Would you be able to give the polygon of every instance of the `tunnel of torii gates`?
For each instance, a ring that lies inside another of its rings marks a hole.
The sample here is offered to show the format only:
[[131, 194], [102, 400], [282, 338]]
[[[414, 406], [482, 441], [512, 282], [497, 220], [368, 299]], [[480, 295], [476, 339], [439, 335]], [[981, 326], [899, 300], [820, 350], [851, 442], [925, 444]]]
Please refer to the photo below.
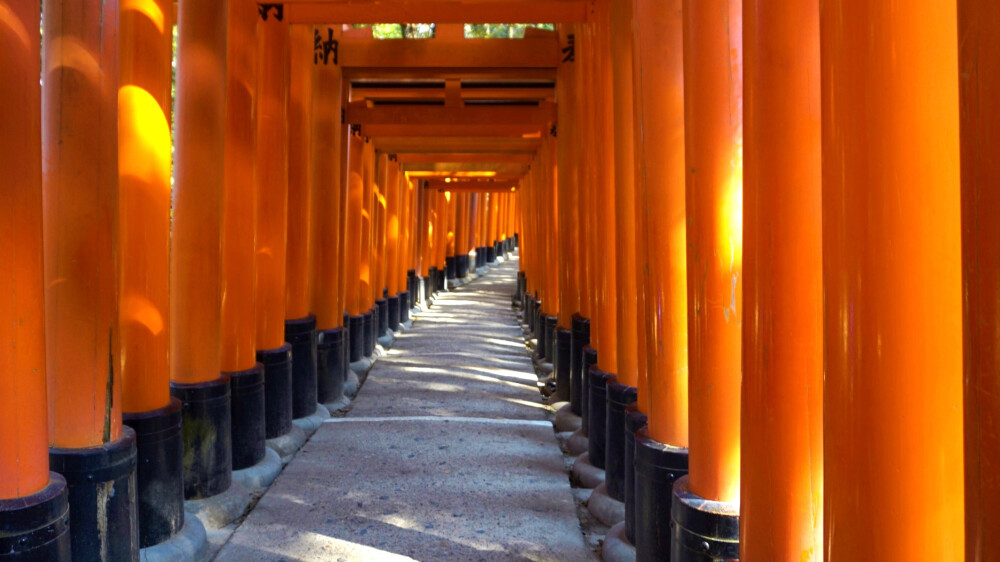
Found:
[[[349, 364], [372, 354], [375, 341], [433, 293], [517, 248], [520, 266], [517, 296], [539, 365], [554, 364], [550, 389], [583, 419], [590, 464], [605, 471], [608, 495], [626, 501], [626, 534], [640, 560], [1000, 560], [1000, 440], [1000, 305], [1000, 166], [1000, 2], [986, 0], [690, 0], [289, 0], [280, 5], [228, 0], [45, 0], [0, 0], [0, 242], [5, 256], [0, 311], [0, 560], [128, 560], [183, 531], [187, 508], [234, 487], [232, 473], [263, 462], [266, 444], [293, 434], [293, 421], [341, 400]], [[433, 39], [376, 40], [355, 22], [437, 21]], [[514, 40], [464, 39], [462, 22], [554, 22]], [[175, 107], [171, 116], [171, 31], [178, 24]]]

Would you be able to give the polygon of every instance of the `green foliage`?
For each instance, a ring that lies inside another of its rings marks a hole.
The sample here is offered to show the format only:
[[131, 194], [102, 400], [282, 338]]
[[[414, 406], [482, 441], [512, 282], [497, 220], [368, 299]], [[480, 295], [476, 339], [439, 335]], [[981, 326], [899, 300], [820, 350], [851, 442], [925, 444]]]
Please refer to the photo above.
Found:
[[523, 38], [527, 28], [532, 27], [543, 29], [554, 30], [554, 24], [495, 24], [485, 23], [483, 24], [465, 24], [465, 37], [478, 39], [487, 38], [505, 38], [510, 39]]
[[[464, 34], [466, 38], [477, 39], [493, 38], [510, 39], [524, 38], [526, 28], [533, 27], [543, 29], [554, 30], [554, 24], [464, 24]], [[424, 38], [434, 38], [435, 24], [395, 24], [377, 23], [375, 24], [356, 24], [355, 27], [372, 27], [372, 34], [375, 39]]]

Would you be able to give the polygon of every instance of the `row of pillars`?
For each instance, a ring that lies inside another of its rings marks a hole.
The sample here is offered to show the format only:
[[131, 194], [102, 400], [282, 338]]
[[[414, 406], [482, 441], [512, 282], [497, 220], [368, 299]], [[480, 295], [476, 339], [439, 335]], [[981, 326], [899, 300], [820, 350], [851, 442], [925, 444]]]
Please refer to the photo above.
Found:
[[[324, 42], [340, 29], [288, 25], [276, 9], [245, 0], [216, 1], [182, 0], [175, 14], [171, 0], [49, 0], [0, 3], [0, 168], [4, 176], [0, 236], [8, 264], [3, 280], [0, 374], [0, 560], [137, 560], [141, 549], [163, 544], [187, 529], [185, 512], [228, 493], [249, 501], [247, 493], [234, 491], [234, 475], [267, 462], [267, 444], [283, 447], [303, 430], [292, 422], [340, 407], [352, 364], [374, 354], [376, 340], [407, 321], [419, 286], [430, 292], [429, 275], [475, 255], [511, 251], [517, 193], [453, 193], [428, 190], [357, 128], [341, 122], [341, 106], [350, 89]], [[172, 97], [172, 32], [177, 23], [176, 90]]]
[[997, 359], [1000, 221], [989, 218], [1000, 197], [1000, 3], [983, 0], [939, 1], [843, 0], [598, 0], [590, 23], [558, 26], [564, 57], [557, 76], [558, 129], [546, 136], [539, 158], [558, 172], [525, 186], [520, 297], [541, 365], [553, 370], [554, 393], [581, 417], [590, 464], [605, 470], [607, 494], [625, 503], [625, 534], [640, 560], [1000, 560], [1000, 481], [995, 476], [1000, 450], [1000, 363]]

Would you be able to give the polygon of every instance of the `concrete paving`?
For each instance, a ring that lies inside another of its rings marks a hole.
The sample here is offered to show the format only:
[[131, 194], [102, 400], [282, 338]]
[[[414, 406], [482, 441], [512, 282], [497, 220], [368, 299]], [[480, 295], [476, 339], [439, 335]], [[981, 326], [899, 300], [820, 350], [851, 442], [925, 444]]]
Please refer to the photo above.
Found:
[[584, 561], [598, 559], [583, 537], [564, 462], [551, 422], [552, 410], [541, 403], [535, 376], [509, 297], [514, 292], [517, 263], [514, 258], [472, 283], [439, 295], [431, 309], [421, 313], [411, 329], [398, 334], [394, 346], [374, 366], [346, 417], [329, 419], [293, 459], [215, 558], [220, 561], [295, 560], [546, 560]]

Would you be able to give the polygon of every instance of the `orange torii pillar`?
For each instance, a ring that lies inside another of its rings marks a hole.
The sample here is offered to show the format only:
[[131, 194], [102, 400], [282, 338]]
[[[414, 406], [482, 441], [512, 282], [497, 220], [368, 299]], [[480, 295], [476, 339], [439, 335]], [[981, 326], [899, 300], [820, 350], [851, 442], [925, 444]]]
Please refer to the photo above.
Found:
[[347, 405], [343, 390], [347, 377], [347, 330], [343, 323], [345, 304], [342, 298], [341, 275], [344, 265], [341, 260], [344, 241], [342, 234], [342, 218], [346, 201], [342, 183], [341, 154], [345, 140], [341, 134], [340, 116], [342, 104], [342, 72], [338, 58], [332, 51], [342, 32], [341, 27], [317, 27], [312, 30], [314, 40], [318, 39], [322, 50], [314, 53], [311, 62], [316, 67], [312, 82], [313, 106], [311, 160], [310, 245], [309, 271], [310, 310], [316, 317], [317, 340], [317, 400], [333, 413]]
[[[544, 230], [544, 250], [546, 273], [543, 277], [544, 291], [542, 301], [544, 308], [544, 354], [540, 368], [549, 373], [553, 372], [555, 353], [555, 332], [559, 310], [559, 278], [558, 218], [557, 214], [558, 190], [556, 169], [557, 159], [555, 138], [548, 134], [543, 134], [540, 174], [542, 182], [541, 198], [542, 202], [539, 208], [542, 217], [547, 218], [547, 226]], [[493, 237], [495, 241], [499, 236], [499, 196], [498, 203], [494, 208], [494, 224], [496, 229]], [[499, 243], [493, 244], [499, 251]]]
[[230, 377], [232, 434], [232, 464], [235, 479], [239, 481], [243, 470], [264, 462], [266, 454], [265, 437], [264, 366], [256, 359], [255, 286], [257, 209], [258, 197], [255, 154], [256, 116], [254, 105], [256, 99], [258, 66], [257, 43], [257, 24], [259, 17], [255, 3], [248, 0], [230, 0], [228, 4], [229, 17], [227, 61], [225, 172], [223, 207], [221, 265], [222, 269], [221, 370]]
[[468, 264], [467, 260], [463, 263], [463, 255], [467, 255], [468, 250], [467, 246], [468, 224], [468, 201], [469, 193], [461, 192], [457, 192], [455, 203], [456, 208], [455, 215], [455, 225], [453, 247], [453, 251], [452, 255], [455, 263], [455, 279], [465, 278], [468, 274]]
[[675, 482], [671, 509], [673, 525], [672, 560], [693, 560], [707, 552], [720, 558], [738, 558], [738, 525], [740, 478], [740, 420], [742, 309], [742, 0], [710, 4], [693, 0], [685, 0], [683, 6], [686, 188], [689, 373], [689, 474]]
[[[617, 356], [618, 363], [615, 377], [607, 381], [605, 485], [608, 496], [617, 501], [626, 502], [626, 481], [634, 492], [634, 429], [628, 422], [627, 407], [635, 407], [639, 376], [639, 355], [645, 353], [643, 324], [640, 317], [637, 285], [635, 199], [635, 174], [633, 122], [633, 0], [623, 0], [612, 4], [610, 16], [611, 52], [612, 56], [614, 189], [615, 239], [614, 251], [616, 260], [615, 279], [616, 296]], [[613, 540], [624, 538], [624, 519], [608, 535]], [[634, 494], [629, 499], [634, 502]]]
[[822, 1], [820, 11], [822, 113], [824, 344], [824, 555], [827, 560], [962, 560], [964, 556], [963, 367], [959, 129], [959, 40], [956, 4], [929, 0], [909, 1], [904, 11], [892, 0], [849, 1]]
[[488, 264], [495, 264], [497, 259], [496, 245], [495, 243], [497, 235], [498, 202], [499, 195], [496, 191], [488, 193], [486, 237], [484, 241], [486, 248], [486, 259]]
[[589, 368], [597, 362], [597, 354], [595, 349], [597, 334], [592, 329], [596, 320], [594, 264], [601, 261], [595, 258], [595, 223], [595, 159], [589, 156], [595, 153], [593, 112], [596, 101], [593, 94], [592, 47], [587, 37], [589, 26], [576, 25], [573, 41], [568, 41], [564, 48], [573, 54], [576, 64], [574, 91], [578, 95], [573, 105], [573, 117], [577, 132], [574, 151], [577, 178], [579, 207], [577, 217], [580, 228], [578, 236], [579, 252], [577, 263], [576, 283], [579, 296], [579, 313], [583, 329], [581, 333], [580, 380], [580, 398], [581, 432], [589, 438]]
[[427, 188], [427, 181], [417, 181], [417, 195], [420, 208], [418, 215], [419, 221], [417, 225], [419, 237], [417, 250], [419, 263], [417, 264], [419, 292], [418, 301], [421, 305], [427, 306], [432, 289], [432, 282], [431, 277], [433, 269], [430, 263], [434, 245], [433, 238], [433, 191]]
[[375, 301], [375, 316], [373, 321], [376, 332], [376, 341], [384, 336], [388, 330], [388, 290], [386, 280], [387, 263], [386, 258], [386, 227], [387, 201], [385, 197], [386, 187], [389, 176], [389, 162], [387, 154], [380, 153], [378, 159], [377, 177], [378, 181], [375, 185], [376, 189], [374, 202], [375, 218], [374, 225], [373, 290]]
[[[122, 390], [118, 307], [119, 266], [118, 122], [118, 2], [53, 0], [44, 5], [42, 136], [43, 226], [45, 298], [45, 340], [51, 469], [67, 480], [70, 511], [71, 548], [77, 560], [130, 560], [137, 556], [138, 540], [135, 480], [136, 455], [135, 432], [122, 425]], [[18, 102], [11, 108], [18, 113], [25, 111]]]
[[[637, 257], [640, 272], [645, 272], [644, 310], [638, 314], [645, 317], [644, 351], [648, 374], [645, 386], [640, 376], [637, 394], [638, 413], [629, 418], [635, 428], [634, 505], [626, 504], [626, 537], [636, 548], [637, 560], [668, 556], [671, 541], [670, 514], [673, 482], [687, 471], [688, 421], [688, 334], [685, 190], [684, 91], [681, 0], [635, 0], [633, 71], [636, 181]], [[642, 413], [648, 418], [643, 429]]]
[[485, 268], [487, 263], [486, 235], [488, 223], [488, 201], [489, 193], [483, 192], [477, 194], [476, 213], [476, 225], [474, 247], [476, 253], [475, 264], [477, 275], [480, 274], [481, 268]]
[[363, 352], [366, 357], [371, 357], [375, 348], [375, 334], [377, 322], [375, 308], [375, 289], [373, 272], [374, 264], [375, 199], [376, 195], [375, 185], [376, 159], [375, 150], [370, 138], [365, 137], [362, 153], [362, 225], [360, 242], [361, 246], [359, 274], [359, 297], [361, 301], [363, 324], [362, 330]]
[[290, 28], [290, 45], [288, 115], [288, 194], [284, 340], [291, 346], [292, 370], [291, 408], [293, 420], [303, 420], [294, 423], [307, 432], [317, 427], [318, 419], [328, 412], [317, 412], [317, 342], [316, 319], [310, 308], [310, 255], [312, 155], [311, 140], [313, 121], [313, 74], [316, 67], [313, 26], [295, 25]]
[[404, 283], [400, 273], [402, 262], [400, 256], [405, 236], [402, 225], [404, 201], [403, 203], [402, 175], [396, 155], [389, 155], [388, 162], [387, 178], [385, 187], [386, 209], [385, 251], [387, 315], [388, 330], [399, 331], [401, 312], [405, 306]]
[[453, 196], [451, 192], [445, 192], [435, 191], [436, 195], [436, 206], [437, 210], [436, 219], [436, 242], [434, 262], [437, 269], [437, 282], [436, 291], [442, 291], [447, 289], [446, 281], [447, 275], [446, 259], [449, 236], [449, 211], [451, 206], [450, 202]]
[[992, 216], [1000, 203], [1000, 171], [994, 158], [1000, 148], [1000, 106], [996, 102], [1000, 86], [1000, 54], [996, 47], [1000, 38], [1000, 4], [982, 0], [961, 0], [959, 4], [958, 19], [960, 43], [960, 112], [962, 167], [962, 231], [965, 308], [964, 326], [965, 350], [965, 526], [966, 560], [972, 562], [992, 561], [1000, 552], [1000, 516], [994, 507], [1000, 499], [1000, 481], [995, 476], [995, 468], [1000, 462], [1000, 435], [995, 428], [995, 420], [1000, 419], [1000, 356], [995, 335], [1000, 324], [1000, 309], [994, 306], [1000, 279], [1000, 223]]
[[[181, 426], [181, 401], [170, 395], [169, 346], [170, 210], [171, 140], [170, 119], [173, 4], [166, 0], [125, 5], [120, 8], [119, 21], [119, 195], [119, 248], [121, 253], [119, 311], [124, 422], [135, 431], [137, 455], [136, 496], [138, 504], [139, 548], [146, 548], [162, 543], [181, 531], [185, 526]], [[199, 521], [189, 522], [189, 532], [198, 533]]]
[[234, 518], [241, 514], [246, 491], [240, 486], [231, 486], [232, 463], [230, 377], [222, 372], [221, 355], [222, 220], [225, 171], [227, 63], [227, 32], [227, 12], [225, 3], [181, 0], [178, 9], [178, 38], [175, 124], [176, 128], [170, 271], [170, 353], [171, 393], [183, 403], [184, 478], [185, 498], [191, 500], [207, 499], [228, 492], [234, 508], [225, 515]]
[[400, 322], [408, 326], [410, 311], [416, 305], [417, 251], [417, 212], [418, 208], [417, 197], [420, 191], [416, 186], [416, 182], [400, 171], [402, 212], [401, 217], [401, 230], [403, 238], [400, 254], [400, 264], [399, 271], [401, 287], [406, 286], [405, 299], [401, 299], [400, 306]]
[[289, 152], [290, 26], [271, 9], [262, 8], [257, 30], [259, 70], [258, 78], [256, 159], [258, 186], [258, 213], [256, 247], [256, 282], [255, 313], [257, 360], [263, 364], [265, 371], [265, 435], [270, 446], [282, 457], [290, 456], [305, 439], [304, 432], [292, 424], [292, 348], [285, 338], [287, 240], [288, 236], [287, 221], [289, 183]]
[[362, 214], [363, 210], [364, 186], [362, 172], [362, 164], [365, 142], [360, 133], [360, 126], [352, 124], [347, 143], [347, 157], [345, 227], [344, 242], [346, 250], [343, 266], [345, 270], [349, 270], [346, 281], [346, 309], [348, 313], [348, 359], [351, 364], [361, 361], [364, 357], [364, 300], [362, 296], [359, 274], [361, 267]]
[[[563, 56], [557, 71], [557, 100], [558, 122], [555, 127], [557, 168], [558, 200], [555, 211], [558, 219], [557, 242], [560, 258], [556, 270], [549, 273], [559, 277], [559, 302], [553, 366], [555, 374], [555, 395], [557, 400], [569, 401], [572, 412], [579, 415], [581, 411], [579, 384], [580, 362], [582, 358], [583, 336], [583, 319], [579, 314], [579, 294], [576, 279], [580, 248], [578, 241], [581, 225], [578, 219], [579, 201], [579, 186], [578, 163], [576, 159], [577, 129], [574, 117], [576, 98], [574, 88], [576, 69], [575, 56]], [[566, 44], [571, 36], [575, 38], [573, 25], [560, 25], [558, 30], [561, 43]], [[582, 446], [573, 449], [570, 453], [579, 453], [583, 450]]]
[[744, 253], [744, 313], [755, 321], [743, 323], [741, 447], [749, 453], [741, 457], [740, 525], [740, 558], [744, 560], [819, 560], [823, 555], [822, 529], [823, 433], [823, 318], [819, 2], [748, 0], [745, 4], [745, 89]]
[[[611, 47], [610, 0], [602, 0], [597, 3], [595, 21], [586, 27], [587, 33], [580, 43], [585, 50], [585, 71], [590, 75], [593, 110], [587, 135], [592, 137], [594, 174], [590, 175], [594, 194], [592, 211], [593, 227], [592, 256], [593, 304], [591, 349], [597, 352], [596, 363], [586, 371], [588, 441], [589, 463], [599, 469], [605, 469], [607, 456], [607, 383], [617, 371], [617, 315], [615, 229], [614, 125]], [[590, 503], [592, 507], [600, 504], [597, 498], [605, 493], [606, 488], [597, 490]]]
[[[562, 357], [557, 353], [557, 392], [560, 397], [570, 401], [571, 411], [579, 416], [582, 412], [582, 348], [589, 343], [589, 320], [581, 315], [579, 280], [582, 230], [580, 209], [581, 189], [580, 162], [578, 158], [579, 142], [576, 116], [579, 92], [576, 88], [577, 81], [576, 58], [574, 52], [572, 56], [563, 56], [557, 71], [558, 124], [556, 128], [559, 199], [557, 211], [560, 227], [558, 234], [561, 259], [559, 263], [560, 313], [558, 325], [561, 330], [569, 330], [569, 358], [564, 372]], [[560, 43], [575, 50], [575, 25], [559, 25]], [[573, 453], [582, 452], [583, 446], [573, 449]], [[585, 429], [581, 428], [581, 437], [586, 435]], [[522, 249], [521, 261], [525, 260]]]
[[468, 212], [469, 220], [467, 232], [466, 246], [470, 254], [474, 252], [476, 254], [473, 260], [471, 255], [467, 261], [468, 271], [475, 273], [479, 266], [479, 258], [478, 254], [479, 240], [479, 232], [481, 223], [480, 214], [482, 193], [474, 192], [469, 194], [469, 205]]
[[0, 188], [5, 204], [0, 207], [0, 244], [11, 250], [0, 299], [2, 314], [1, 336], [6, 344], [0, 354], [0, 484], [0, 549], [13, 560], [70, 561], [70, 535], [66, 521], [68, 514], [67, 485], [64, 477], [49, 470], [47, 413], [43, 257], [41, 122], [39, 2], [35, 0], [8, 5], [0, 31], [0, 104], [4, 126], [0, 129], [0, 171], [6, 179]]
[[445, 250], [445, 277], [450, 288], [453, 284], [457, 276], [456, 249], [457, 225], [457, 204], [460, 192], [446, 193], [446, 206], [447, 228]]

